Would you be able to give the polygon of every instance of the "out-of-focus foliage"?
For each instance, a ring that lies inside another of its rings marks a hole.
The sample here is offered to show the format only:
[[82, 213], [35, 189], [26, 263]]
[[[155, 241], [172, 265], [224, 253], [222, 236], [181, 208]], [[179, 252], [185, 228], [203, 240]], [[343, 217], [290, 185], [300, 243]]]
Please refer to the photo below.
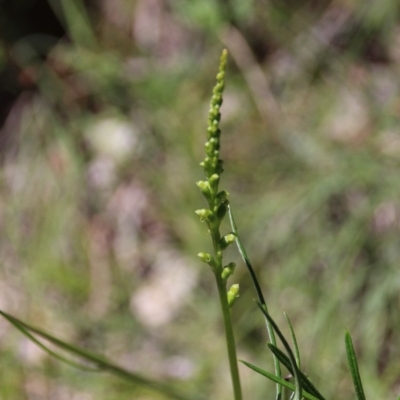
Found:
[[[349, 398], [352, 392], [342, 337], [346, 328], [352, 333], [367, 398], [395, 398], [399, 391], [400, 259], [400, 135], [399, 130], [400, 32], [398, 1], [226, 1], [108, 0], [85, 2], [77, 0], [0, 2], [0, 103], [1, 107], [0, 236], [0, 307], [71, 342], [102, 352], [119, 364], [163, 379], [177, 379], [208, 394], [210, 398], [229, 399], [231, 390], [216, 295], [210, 271], [196, 260], [195, 254], [207, 248], [208, 239], [193, 212], [204, 204], [194, 183], [202, 177], [201, 167], [208, 105], [220, 51], [225, 46], [230, 53], [225, 100], [222, 109], [222, 157], [225, 161], [224, 186], [228, 190], [241, 236], [262, 281], [270, 313], [284, 326], [283, 308], [292, 320], [303, 355], [303, 367], [326, 397]], [[0, 399], [150, 399], [162, 398], [103, 375], [82, 374], [47, 357], [0, 320], [0, 356], [3, 364]], [[240, 357], [272, 370], [262, 317], [255, 306], [250, 282], [236, 255], [242, 295], [233, 308]], [[273, 395], [273, 386], [242, 367], [245, 398], [263, 399]]]

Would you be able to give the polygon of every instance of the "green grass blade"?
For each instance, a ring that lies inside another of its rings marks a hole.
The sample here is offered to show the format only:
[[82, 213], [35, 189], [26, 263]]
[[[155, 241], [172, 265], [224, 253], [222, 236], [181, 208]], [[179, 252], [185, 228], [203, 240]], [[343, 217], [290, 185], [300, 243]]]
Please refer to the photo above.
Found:
[[[73, 361], [68, 360], [47, 348], [31, 335], [34, 334], [48, 341], [57, 347], [74, 355], [96, 366], [95, 371], [105, 371], [136, 384], [155, 390], [173, 399], [182, 400], [198, 400], [203, 399], [197, 396], [190, 396], [181, 394], [173, 388], [163, 383], [158, 382], [138, 374], [126, 370], [118, 366], [113, 364], [104, 358], [96, 354], [76, 346], [63, 341], [45, 332], [38, 328], [32, 326], [0, 310], [0, 314], [22, 333], [35, 343], [39, 345], [41, 348], [61, 361], [66, 361], [70, 365], [76, 365]], [[78, 365], [79, 367], [88, 370], [85, 366]]]
[[96, 48], [96, 40], [95, 35], [92, 28], [89, 16], [84, 3], [82, 0], [62, 0], [61, 2], [65, 17], [66, 21], [66, 28], [74, 42], [80, 45], [86, 46], [90, 48]]
[[346, 331], [345, 336], [345, 342], [348, 361], [349, 366], [352, 377], [355, 390], [356, 394], [358, 400], [365, 400], [365, 396], [361, 379], [359, 372], [358, 364], [352, 340], [350, 335], [348, 331]]
[[[301, 378], [303, 388], [308, 392], [317, 398], [321, 400], [326, 400], [322, 395], [315, 387], [304, 373], [299, 369], [300, 380]], [[273, 353], [278, 359], [288, 370], [292, 375], [294, 374], [289, 358], [278, 348], [269, 343], [268, 346]]]
[[297, 341], [292, 324], [286, 312], [284, 312], [284, 315], [287, 321], [289, 327], [292, 340], [294, 348], [294, 354], [296, 361], [297, 366], [300, 372], [301, 368], [301, 361], [300, 354]]
[[51, 356], [75, 368], [90, 372], [101, 372], [99, 368], [88, 367], [64, 357], [57, 353], [53, 351], [47, 347], [33, 336], [22, 324], [21, 325], [17, 319], [9, 318], [5, 315], [3, 315], [12, 325], [30, 340], [47, 353]]
[[[277, 383], [295, 392], [296, 388], [295, 385], [287, 381], [282, 378], [279, 378], [273, 374], [258, 367], [250, 363], [240, 360], [240, 362], [256, 372]], [[320, 399], [305, 390], [303, 391], [302, 392], [302, 396], [310, 400], [318, 400]]]
[[289, 357], [291, 366], [292, 368], [295, 381], [295, 395], [294, 400], [301, 400], [302, 396], [302, 385], [299, 372], [294, 355], [289, 345], [284, 336], [273, 319], [263, 307], [260, 303], [258, 303], [259, 307], [266, 318], [272, 326], [274, 330], [280, 339]]
[[[239, 252], [247, 268], [250, 275], [260, 303], [266, 310], [268, 310], [261, 288], [256, 275], [242, 243], [240, 238], [230, 205], [228, 205], [228, 213], [232, 230], [236, 237], [236, 244]], [[266, 323], [269, 339], [272, 344], [276, 346], [276, 340], [273, 327], [266, 318]], [[282, 374], [279, 362], [274, 355], [274, 365], [275, 375], [280, 378], [282, 378]], [[276, 399], [279, 400], [282, 396], [282, 387], [278, 384], [276, 388]]]

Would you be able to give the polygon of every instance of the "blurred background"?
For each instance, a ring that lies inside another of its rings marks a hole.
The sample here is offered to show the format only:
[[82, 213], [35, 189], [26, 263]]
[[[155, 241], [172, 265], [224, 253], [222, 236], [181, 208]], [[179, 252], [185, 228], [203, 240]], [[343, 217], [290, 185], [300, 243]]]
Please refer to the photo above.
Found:
[[[354, 398], [345, 356], [344, 331], [349, 328], [355, 342], [368, 398], [396, 398], [400, 391], [400, 273], [400, 129], [400, 17], [398, 1], [316, 0], [245, 1], [231, 0], [18, 0], [0, 1], [0, 308], [65, 340], [103, 354], [124, 367], [205, 393], [210, 399], [231, 399], [231, 388], [220, 315], [212, 273], [195, 255], [210, 248], [209, 237], [193, 211], [206, 205], [195, 183], [204, 176], [198, 164], [203, 158], [208, 106], [222, 48], [230, 52], [222, 120], [222, 155], [226, 168], [220, 187], [228, 190], [242, 239], [261, 280], [270, 311], [287, 334], [283, 310], [291, 317], [303, 357], [303, 368], [326, 398]], [[81, 373], [50, 358], [2, 319], [0, 323], [1, 399], [51, 400], [164, 399], [161, 395], [134, 386], [105, 374]], [[273, 371], [263, 320], [254, 303], [251, 283], [234, 247], [225, 259], [239, 264], [232, 282], [240, 282], [242, 295], [232, 310], [240, 358]], [[274, 385], [241, 366], [245, 399], [273, 399]]]

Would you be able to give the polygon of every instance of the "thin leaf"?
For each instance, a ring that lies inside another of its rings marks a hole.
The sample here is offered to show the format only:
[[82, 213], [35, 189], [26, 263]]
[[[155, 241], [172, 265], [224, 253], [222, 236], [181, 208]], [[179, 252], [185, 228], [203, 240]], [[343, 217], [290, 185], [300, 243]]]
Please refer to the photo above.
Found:
[[[245, 263], [252, 280], [255, 289], [260, 303], [266, 310], [268, 310], [261, 288], [256, 275], [245, 250], [240, 238], [230, 205], [228, 204], [227, 208], [231, 226], [233, 232], [236, 236], [236, 244], [239, 252], [242, 258]], [[269, 340], [272, 344], [276, 346], [276, 340], [273, 327], [266, 318], [266, 323]], [[276, 377], [282, 378], [282, 374], [279, 362], [274, 355], [274, 369]], [[278, 384], [276, 388], [276, 399], [279, 400], [282, 396], [282, 387]]]
[[96, 40], [91, 24], [90, 19], [85, 6], [82, 0], [62, 0], [61, 2], [67, 24], [67, 29], [70, 35], [74, 42], [80, 45], [86, 46], [90, 48], [96, 48]]
[[[118, 366], [113, 364], [104, 358], [96, 354], [63, 341], [45, 332], [40, 329], [27, 324], [20, 320], [0, 310], [0, 314], [13, 325], [30, 339], [32, 340], [32, 333], [50, 342], [54, 345], [86, 361], [95, 365], [98, 370], [106, 371], [121, 378], [142, 386], [155, 390], [174, 399], [181, 400], [199, 400], [199, 396], [187, 396], [180, 393], [171, 387], [163, 383], [161, 383], [135, 373], [126, 370]], [[65, 361], [65, 358], [59, 355], [55, 357], [61, 361]], [[56, 354], [48, 349], [46, 351], [51, 355]], [[33, 340], [38, 346], [40, 342], [35, 339]], [[67, 359], [68, 364], [74, 363]], [[46, 346], [40, 345], [41, 349]], [[84, 368], [84, 366], [79, 366]]]
[[294, 353], [296, 361], [297, 366], [300, 372], [301, 368], [301, 361], [300, 354], [296, 337], [294, 331], [293, 327], [289, 318], [285, 311], [284, 314], [284, 315], [287, 321], [290, 331], [294, 348]]
[[[300, 380], [301, 378], [303, 388], [314, 396], [321, 400], [326, 400], [322, 395], [315, 387], [305, 374], [299, 369]], [[278, 359], [288, 370], [294, 376], [294, 371], [292, 370], [292, 366], [288, 357], [278, 348], [269, 343], [268, 346], [273, 353]]]
[[83, 365], [66, 358], [57, 353], [56, 353], [47, 347], [33, 336], [21, 324], [15, 320], [11, 320], [6, 317], [10, 323], [30, 340], [47, 353], [51, 356], [75, 368], [90, 372], [102, 372], [97, 368], [87, 367]]
[[[256, 372], [277, 383], [295, 392], [296, 388], [293, 384], [283, 379], [278, 377], [273, 374], [258, 367], [252, 364], [242, 360], [239, 361]], [[319, 400], [319, 399], [310, 393], [305, 390], [302, 391], [302, 396], [310, 400]]]
[[260, 303], [258, 303], [259, 307], [266, 318], [272, 326], [274, 330], [280, 339], [285, 349], [288, 354], [293, 372], [295, 383], [296, 390], [295, 391], [295, 400], [301, 400], [302, 394], [302, 385], [300, 377], [299, 371], [296, 364], [296, 360], [290, 347], [284, 336], [273, 319], [263, 307]]
[[348, 362], [353, 381], [354, 386], [356, 394], [358, 400], [365, 400], [365, 396], [361, 379], [358, 366], [356, 355], [354, 349], [353, 343], [350, 334], [346, 329], [345, 337], [346, 353], [347, 351]]
[[247, 267], [252, 279], [259, 301], [262, 305], [266, 307], [266, 303], [262, 293], [261, 287], [260, 286], [253, 268], [241, 241], [234, 218], [232, 212], [230, 205], [228, 205], [228, 213], [231, 225], [232, 231], [236, 236], [236, 243], [240, 254]]

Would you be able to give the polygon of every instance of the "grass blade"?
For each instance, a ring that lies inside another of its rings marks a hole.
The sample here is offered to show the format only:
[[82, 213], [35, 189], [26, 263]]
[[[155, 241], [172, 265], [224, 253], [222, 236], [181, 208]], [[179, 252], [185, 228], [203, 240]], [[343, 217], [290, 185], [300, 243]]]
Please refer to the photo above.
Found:
[[[287, 381], [282, 378], [280, 378], [271, 373], [260, 368], [252, 364], [242, 360], [239, 361], [256, 372], [277, 383], [293, 391], [295, 393], [296, 389], [295, 385]], [[303, 391], [302, 392], [302, 396], [310, 400], [318, 400], [320, 399], [305, 390]]]
[[[77, 366], [82, 369], [96, 371], [106, 371], [121, 378], [142, 386], [155, 390], [168, 396], [173, 399], [182, 400], [200, 400], [199, 396], [187, 396], [180, 393], [168, 385], [150, 379], [141, 375], [126, 370], [118, 366], [113, 364], [104, 358], [96, 354], [76, 346], [63, 341], [45, 332], [38, 328], [32, 326], [0, 310], [0, 314], [22, 333], [45, 351], [55, 357], [59, 360], [65, 362], [70, 365]], [[91, 369], [71, 361], [49, 349], [32, 336], [32, 333], [48, 341], [57, 347], [82, 359], [94, 365], [96, 369]]]
[[284, 314], [284, 315], [287, 321], [289, 327], [292, 340], [294, 348], [294, 354], [296, 361], [297, 366], [300, 372], [301, 368], [301, 361], [300, 354], [296, 337], [294, 331], [293, 327], [289, 318], [285, 311]]
[[[232, 213], [230, 205], [228, 205], [228, 213], [232, 230], [236, 237], [236, 244], [239, 252], [242, 258], [245, 263], [252, 280], [255, 289], [258, 297], [259, 303], [267, 310], [268, 310], [261, 288], [256, 275], [245, 250], [240, 238], [234, 218]], [[276, 340], [273, 327], [266, 318], [266, 323], [269, 339], [272, 344], [276, 346]], [[276, 377], [282, 378], [282, 374], [279, 362], [274, 355], [274, 367]], [[276, 388], [276, 399], [279, 400], [282, 396], [282, 388], [279, 383]]]
[[96, 48], [96, 38], [91, 25], [89, 16], [84, 3], [80, 0], [62, 0], [61, 2], [66, 22], [66, 28], [74, 42], [80, 45], [86, 46], [90, 48]]
[[[321, 400], [326, 400], [322, 395], [315, 387], [304, 373], [299, 369], [300, 380], [301, 378], [303, 388], [308, 392], [317, 398]], [[278, 359], [288, 370], [293, 376], [294, 374], [290, 361], [288, 357], [278, 348], [269, 343], [268, 346], [273, 353]]]
[[292, 368], [295, 381], [295, 393], [294, 400], [301, 400], [302, 396], [302, 385], [299, 372], [294, 355], [289, 345], [284, 336], [273, 319], [263, 307], [260, 303], [258, 303], [259, 307], [266, 318], [272, 326], [274, 330], [280, 339], [285, 349], [288, 354], [290, 362]]
[[356, 394], [358, 400], [365, 400], [365, 396], [361, 379], [359, 372], [358, 364], [352, 340], [350, 335], [348, 331], [346, 331], [345, 336], [345, 342], [348, 361], [349, 366], [352, 377], [355, 390]]
[[18, 320], [11, 318], [6, 317], [8, 316], [3, 315], [12, 325], [30, 340], [47, 353], [51, 356], [75, 368], [90, 372], [101, 372], [101, 370], [97, 368], [92, 367], [88, 367], [64, 357], [50, 349], [38, 340], [21, 324], [20, 324]]

